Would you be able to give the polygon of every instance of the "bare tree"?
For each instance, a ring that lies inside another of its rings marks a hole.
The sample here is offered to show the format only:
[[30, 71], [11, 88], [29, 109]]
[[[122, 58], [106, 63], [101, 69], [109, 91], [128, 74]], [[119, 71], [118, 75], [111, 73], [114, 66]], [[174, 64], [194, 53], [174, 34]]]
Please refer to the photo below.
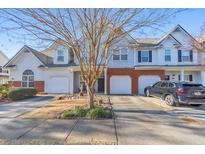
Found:
[[204, 52], [205, 50], [205, 22], [200, 28], [200, 29], [198, 33], [195, 37], [197, 39], [192, 39], [191, 43], [192, 47], [198, 49], [196, 50]]
[[82, 78], [87, 85], [88, 103], [88, 108], [93, 108], [94, 104], [94, 85], [108, 63], [112, 53], [110, 49], [121, 40], [128, 35], [140, 30], [143, 28], [149, 28], [160, 29], [160, 27], [167, 23], [170, 18], [184, 10], [180, 9], [132, 9], [89, 9], [84, 8], [80, 9], [4, 9], [0, 10], [0, 17], [6, 19], [13, 23], [10, 27], [3, 27], [6, 29], [21, 29], [21, 33], [26, 33], [28, 38], [46, 40], [55, 40], [59, 38], [64, 41], [67, 46], [72, 48], [73, 52], [77, 59], [80, 67]]

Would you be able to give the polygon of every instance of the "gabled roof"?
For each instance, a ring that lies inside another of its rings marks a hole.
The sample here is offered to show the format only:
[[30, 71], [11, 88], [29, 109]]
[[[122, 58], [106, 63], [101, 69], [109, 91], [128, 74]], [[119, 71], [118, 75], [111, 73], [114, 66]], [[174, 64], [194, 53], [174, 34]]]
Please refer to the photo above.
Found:
[[40, 52], [39, 52], [36, 50], [28, 46], [26, 46], [29, 50], [30, 51], [44, 64], [47, 65], [52, 63], [53, 62], [53, 58], [46, 55]]
[[190, 34], [183, 28], [179, 24], [172, 29], [172, 30], [162, 37], [160, 38], [154, 38], [136, 39], [139, 44], [140, 47], [156, 47], [160, 45], [163, 41], [169, 37], [173, 39], [177, 44], [182, 45], [172, 34], [172, 33], [178, 29], [179, 29], [187, 35], [192, 39], [195, 41], [196, 41], [194, 37]]
[[20, 52], [17, 52], [15, 56], [8, 61], [4, 66], [5, 67], [9, 67], [14, 66], [16, 65], [9, 65], [20, 53], [26, 50], [31, 51], [29, 52], [33, 53], [33, 55], [37, 57], [43, 65], [47, 66], [47, 65], [52, 63], [53, 62], [53, 58], [45, 55], [30, 47], [26, 45], [25, 45], [18, 51]]

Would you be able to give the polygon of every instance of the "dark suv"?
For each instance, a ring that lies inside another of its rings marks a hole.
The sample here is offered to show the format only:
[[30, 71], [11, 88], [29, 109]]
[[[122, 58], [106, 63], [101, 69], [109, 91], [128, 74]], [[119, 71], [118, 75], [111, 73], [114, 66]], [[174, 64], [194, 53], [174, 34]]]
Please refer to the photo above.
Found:
[[144, 92], [147, 97], [152, 96], [154, 96], [162, 98], [168, 105], [172, 106], [182, 104], [188, 104], [196, 106], [201, 106], [199, 105], [205, 104], [205, 87], [201, 84], [194, 83], [188, 82], [178, 82], [164, 81], [160, 81], [151, 86], [149, 86], [145, 88]]

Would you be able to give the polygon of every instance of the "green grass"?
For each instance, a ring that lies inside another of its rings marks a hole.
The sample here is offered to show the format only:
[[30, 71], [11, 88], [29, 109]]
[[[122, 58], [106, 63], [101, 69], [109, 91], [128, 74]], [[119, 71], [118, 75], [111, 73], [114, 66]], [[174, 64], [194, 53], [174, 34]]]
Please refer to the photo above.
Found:
[[83, 107], [79, 107], [75, 108], [75, 109], [64, 112], [63, 115], [64, 118], [77, 117], [85, 117], [88, 111], [89, 110]]
[[67, 111], [63, 113], [63, 118], [67, 118], [80, 117], [86, 117], [90, 119], [106, 118], [110, 118], [111, 116], [111, 111], [110, 109], [106, 109], [102, 107], [96, 107], [92, 109], [90, 109], [90, 110], [83, 107], [78, 107], [72, 110]]
[[87, 113], [87, 117], [91, 118], [89, 119], [105, 118], [109, 118], [111, 113], [112, 112], [108, 109], [106, 109], [101, 107], [97, 107], [93, 109], [92, 109]]

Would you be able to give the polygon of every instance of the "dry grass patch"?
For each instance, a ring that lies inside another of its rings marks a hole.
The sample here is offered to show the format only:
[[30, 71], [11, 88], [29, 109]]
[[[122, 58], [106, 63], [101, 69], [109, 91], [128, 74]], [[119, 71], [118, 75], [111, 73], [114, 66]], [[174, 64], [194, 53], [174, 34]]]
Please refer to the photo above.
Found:
[[80, 107], [88, 105], [87, 104], [87, 100], [85, 99], [76, 99], [72, 100], [57, 100], [50, 104], [34, 110], [18, 117], [21, 118], [35, 118], [50, 119], [57, 118], [65, 111], [70, 110], [76, 107]]

